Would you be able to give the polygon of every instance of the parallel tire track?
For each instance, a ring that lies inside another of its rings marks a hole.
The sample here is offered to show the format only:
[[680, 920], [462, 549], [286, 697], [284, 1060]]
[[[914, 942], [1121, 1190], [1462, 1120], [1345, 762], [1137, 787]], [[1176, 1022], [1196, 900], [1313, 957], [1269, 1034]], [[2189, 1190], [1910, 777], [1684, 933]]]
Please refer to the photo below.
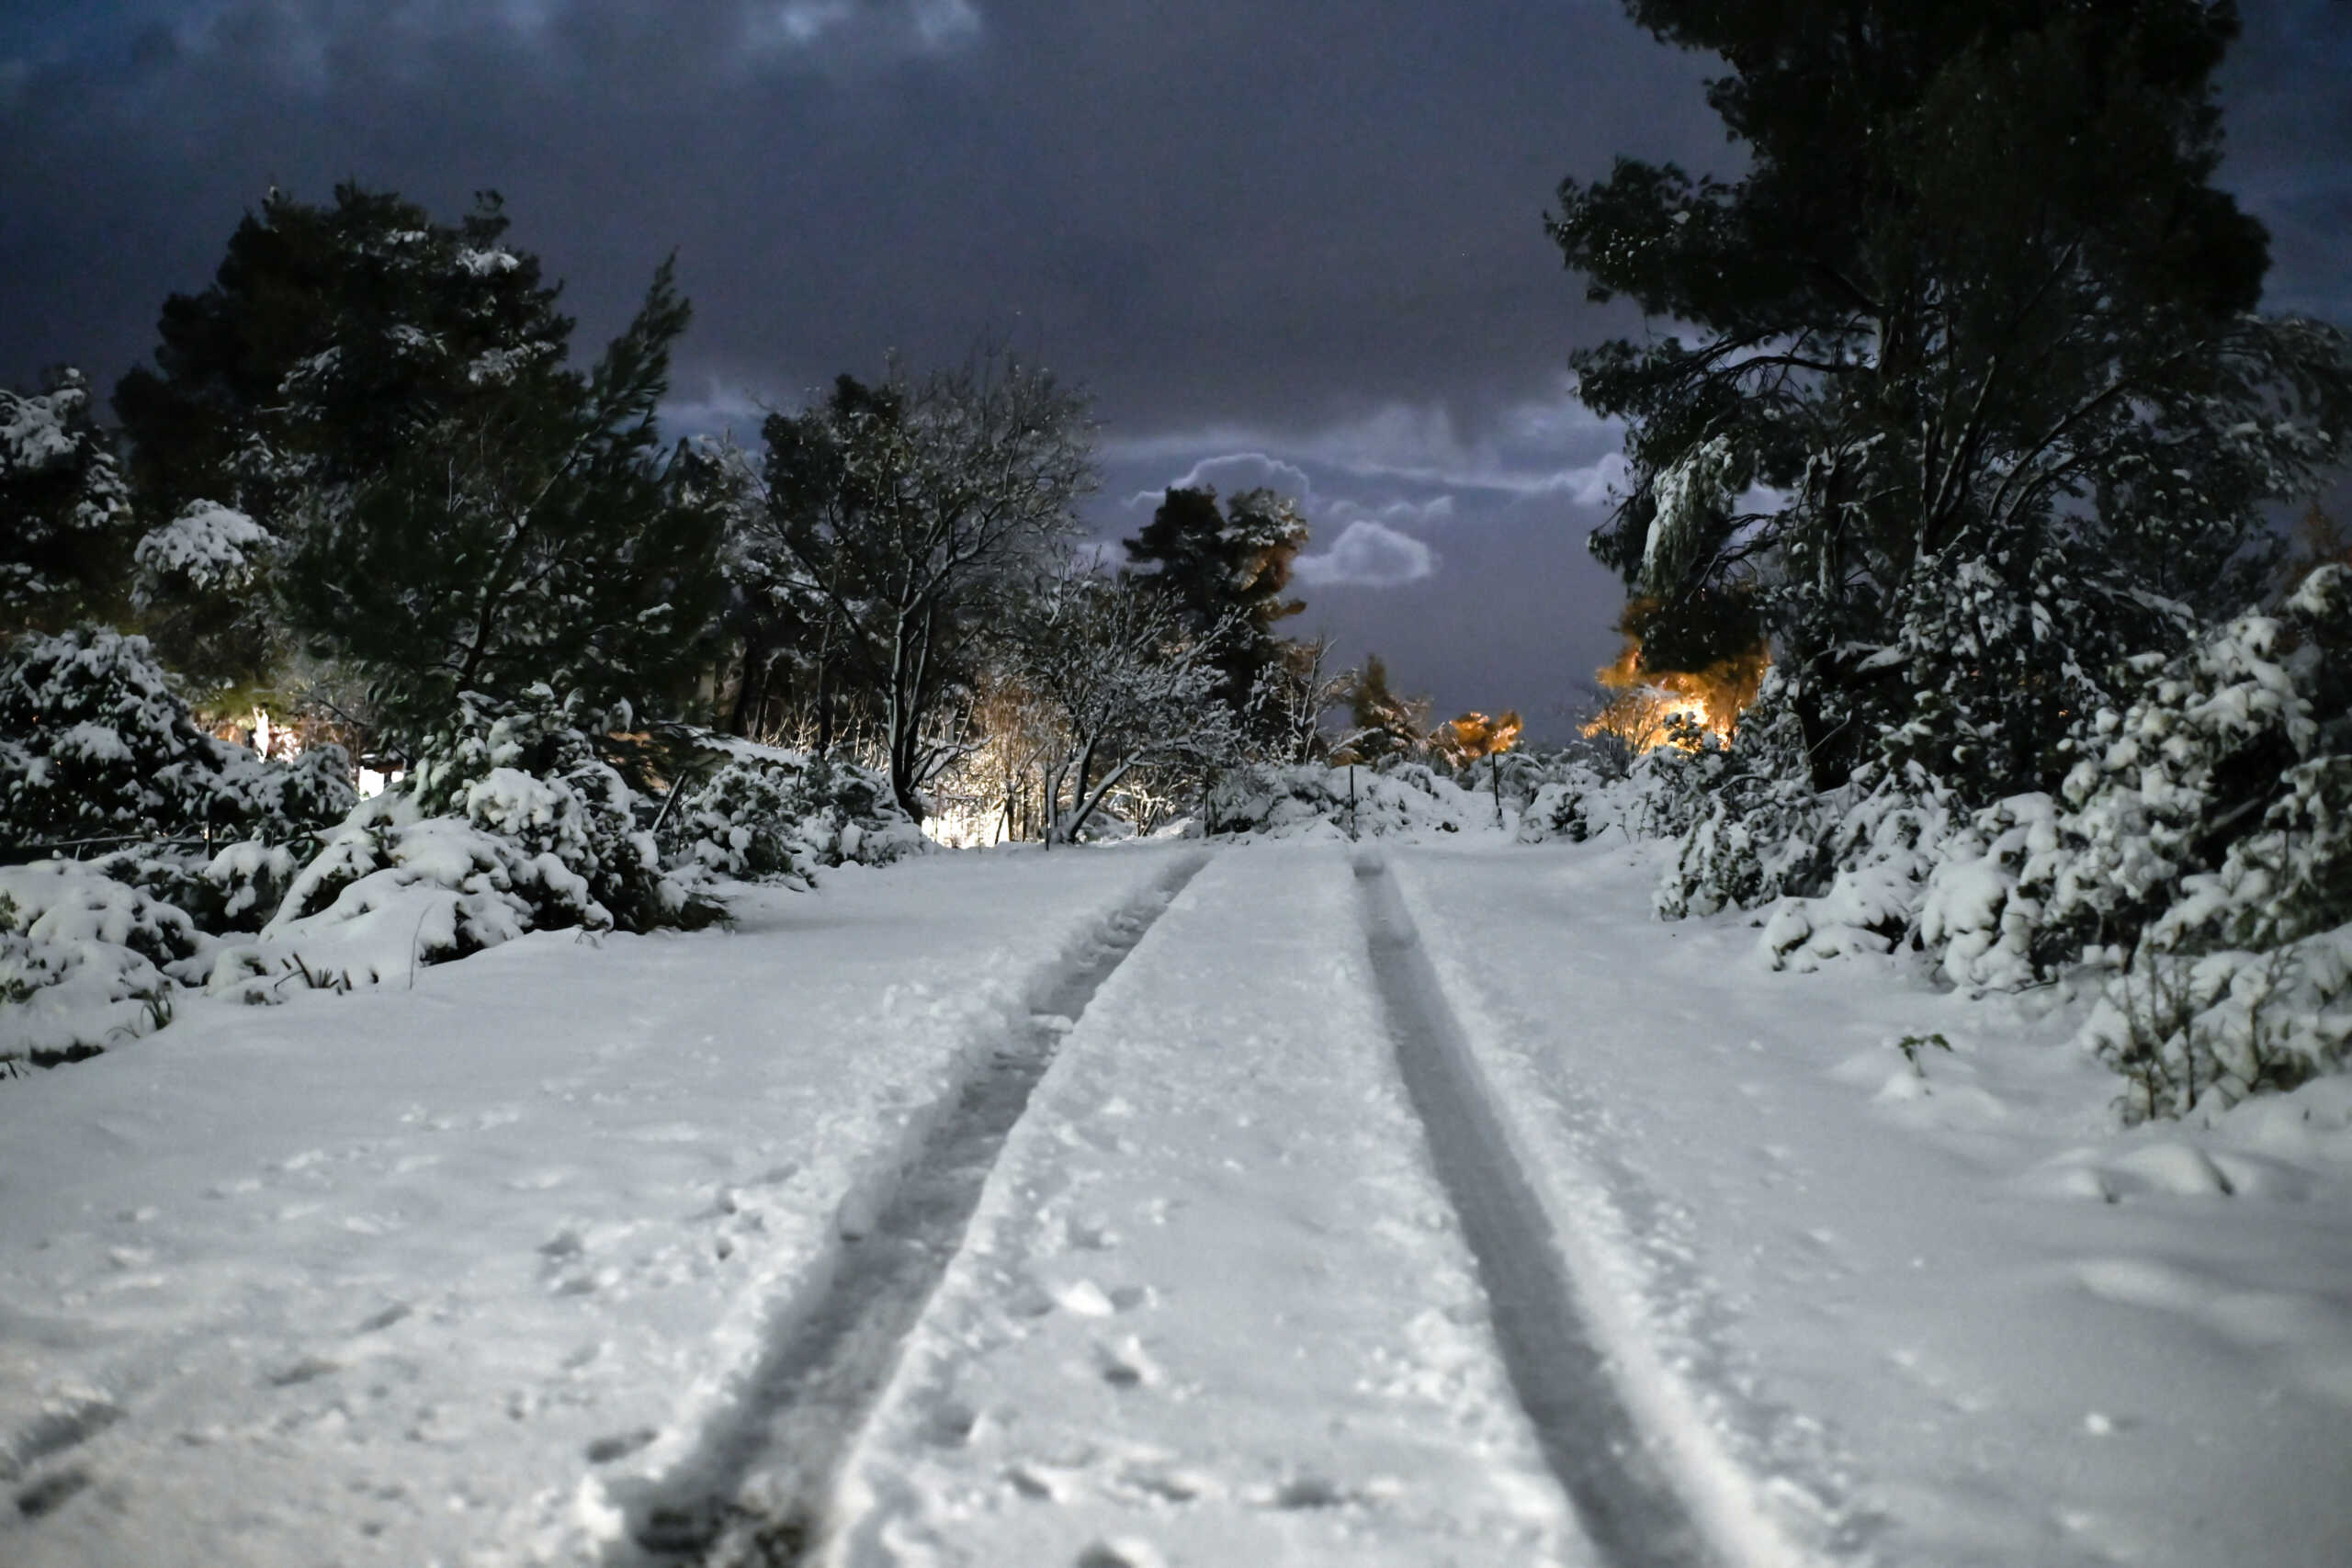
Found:
[[1374, 971], [1408, 1092], [1425, 1129], [1433, 1166], [1460, 1219], [1491, 1305], [1494, 1330], [1508, 1374], [1548, 1463], [1571, 1497], [1588, 1535], [1612, 1568], [1709, 1568], [1718, 1561], [1614, 1381], [1611, 1359], [1562, 1264], [1560, 1246], [1533, 1187], [1517, 1162], [1484, 1079], [1384, 863], [1365, 856], [1354, 865]]
[[1179, 864], [1148, 895], [1110, 918], [1083, 961], [1072, 966], [1023, 1026], [999, 1045], [989, 1066], [971, 1078], [928, 1134], [916, 1158], [856, 1235], [845, 1235], [838, 1266], [819, 1296], [788, 1311], [739, 1403], [706, 1431], [694, 1452], [628, 1510], [628, 1538], [611, 1557], [616, 1568], [624, 1563], [751, 1564], [784, 1568], [810, 1560], [825, 1536], [825, 1504], [843, 1458], [899, 1359], [902, 1348], [965, 1236], [989, 1172], [1061, 1041], [1099, 989], [1208, 858], [1200, 854]]

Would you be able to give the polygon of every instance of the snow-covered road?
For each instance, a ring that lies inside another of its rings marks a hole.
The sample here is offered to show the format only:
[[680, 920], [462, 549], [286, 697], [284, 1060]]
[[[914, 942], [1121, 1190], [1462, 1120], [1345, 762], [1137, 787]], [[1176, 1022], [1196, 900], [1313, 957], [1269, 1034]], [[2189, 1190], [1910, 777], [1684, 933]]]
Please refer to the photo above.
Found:
[[[1645, 918], [1650, 867], [1623, 848], [1357, 851], [1328, 843], [939, 857], [752, 900], [736, 932], [576, 943], [533, 937], [383, 990], [260, 1010], [196, 1007], [161, 1035], [0, 1090], [0, 1562], [15, 1564], [816, 1562], [1160, 1568], [1239, 1564], [2319, 1563], [2352, 1561], [2352, 1096], [2326, 1084], [2201, 1127], [2110, 1131], [2108, 1079], [2054, 1045], [2064, 1020], [1936, 992], [1884, 969], [1765, 975], [1740, 921], [1661, 927]], [[1932, 1032], [1951, 1041], [1915, 1067], [1889, 1042]]]

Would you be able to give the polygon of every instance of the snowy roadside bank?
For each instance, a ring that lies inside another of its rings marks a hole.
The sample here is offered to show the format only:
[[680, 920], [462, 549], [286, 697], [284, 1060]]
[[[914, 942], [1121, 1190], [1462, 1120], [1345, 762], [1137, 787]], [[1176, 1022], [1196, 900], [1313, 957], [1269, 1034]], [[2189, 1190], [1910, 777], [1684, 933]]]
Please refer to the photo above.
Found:
[[2344, 1561], [2352, 1538], [2352, 1100], [2339, 1079], [2235, 1109], [2214, 1124], [2113, 1129], [2116, 1076], [2064, 1046], [2075, 1011], [2034, 1015], [2038, 997], [1972, 1000], [1865, 959], [1804, 976], [1765, 972], [1747, 918], [1660, 924], [1649, 917], [1657, 850], [1591, 844], [1504, 855], [1421, 848], [1391, 852], [1396, 878], [1514, 1137], [1539, 1179], [1597, 1316], [1614, 1326], [1628, 1389], [1692, 1492], [1713, 1491], [1827, 1556], [1889, 1564], [2306, 1564]]
[[1149, 893], [1182, 852], [1140, 848], [1102, 854], [935, 856], [880, 873], [837, 873], [821, 895], [757, 893], [734, 933], [608, 938], [600, 951], [547, 932], [419, 975], [413, 990], [300, 995], [276, 1010], [203, 1004], [134, 1047], [11, 1085], [0, 1098], [0, 1473], [14, 1506], [0, 1510], [0, 1557], [12, 1564], [416, 1562], [566, 1558], [616, 1526], [599, 1477], [659, 1473], [725, 1401], [779, 1309], [823, 1278], [844, 1203], [873, 1203], [929, 1111], [1114, 913]]
[[1510, 1393], [1459, 1223], [1438, 1186], [1382, 1020], [1347, 845], [1260, 845], [1219, 856], [1106, 984], [1047, 1073], [989, 1180], [970, 1232], [850, 1465], [835, 1563], [966, 1565], [1323, 1562], [1420, 1568], [1593, 1562]]

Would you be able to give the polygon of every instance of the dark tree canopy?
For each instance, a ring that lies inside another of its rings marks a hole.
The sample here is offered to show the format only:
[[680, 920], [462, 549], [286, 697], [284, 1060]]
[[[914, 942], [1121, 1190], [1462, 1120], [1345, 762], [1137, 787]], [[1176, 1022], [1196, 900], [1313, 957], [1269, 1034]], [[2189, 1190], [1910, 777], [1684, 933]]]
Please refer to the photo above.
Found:
[[484, 193], [459, 224], [447, 226], [400, 196], [342, 185], [328, 207], [311, 206], [277, 189], [236, 227], [213, 284], [196, 295], [171, 295], [162, 310], [153, 367], [136, 367], [118, 384], [114, 407], [131, 445], [131, 477], [144, 505], [165, 515], [200, 499], [232, 505], [275, 530], [299, 486], [366, 478], [399, 457], [414, 436], [481, 389], [562, 362], [573, 323], [555, 310], [559, 288], [543, 285], [538, 258], [503, 243], [510, 221], [496, 193]]
[[81, 618], [106, 615], [120, 607], [135, 538], [130, 497], [106, 435], [92, 421], [88, 383], [77, 369], [62, 368], [46, 377], [40, 392], [22, 394], [0, 387], [0, 637], [28, 629], [57, 631]]
[[248, 680], [305, 650], [364, 677], [374, 712], [393, 738], [413, 738], [449, 720], [462, 693], [511, 701], [542, 682], [595, 703], [666, 701], [691, 677], [721, 591], [717, 549], [724, 520], [702, 494], [696, 457], [663, 449], [654, 424], [673, 345], [690, 318], [665, 264], [631, 323], [586, 373], [566, 363], [571, 330], [535, 256], [504, 243], [508, 221], [494, 194], [453, 227], [394, 195], [342, 186], [324, 208], [277, 192], [237, 227], [213, 285], [165, 303], [154, 364], [126, 375], [117, 392], [139, 505], [152, 521], [210, 517], [215, 537], [233, 536], [244, 559], [231, 593], [208, 597], [167, 578], [152, 615], [166, 650], [198, 675]]
[[1597, 184], [1564, 183], [1551, 232], [1595, 300], [1623, 296], [1683, 330], [1609, 343], [1573, 356], [1586, 401], [1627, 423], [1632, 486], [1593, 547], [1655, 609], [1659, 636], [1716, 642], [1710, 617], [1751, 602], [1764, 612], [1795, 688], [1815, 774], [1834, 784], [1859, 764], [1898, 754], [1987, 790], [2047, 787], [2071, 719], [2104, 698], [2107, 670], [2122, 655], [2175, 645], [2189, 615], [2243, 604], [2257, 591], [2266, 502], [2308, 493], [2317, 471], [2341, 456], [2352, 398], [2343, 335], [2317, 322], [2253, 316], [2267, 261], [2264, 230], [2211, 183], [2222, 144], [2211, 79], [2238, 28], [2226, 0], [1626, 0], [1630, 16], [1668, 43], [1718, 52], [1732, 67], [1709, 97], [1750, 166], [1732, 182], [1623, 158]]
[[1307, 542], [1308, 527], [1289, 500], [1268, 489], [1241, 491], [1220, 505], [1214, 488], [1170, 488], [1148, 525], [1123, 544], [1128, 561], [1176, 603], [1194, 635], [1217, 637], [1216, 663], [1222, 676], [1216, 694], [1240, 713], [1261, 683], [1283, 660], [1283, 640], [1274, 629], [1277, 622], [1301, 613], [1303, 603], [1286, 597], [1295, 559]]
[[718, 550], [726, 522], [706, 471], [709, 459], [687, 446], [665, 450], [654, 423], [667, 388], [670, 351], [690, 314], [664, 263], [637, 315], [584, 378], [551, 363], [483, 388], [423, 427], [373, 475], [330, 497], [290, 532], [279, 589], [291, 626], [313, 646], [365, 672], [380, 716], [407, 736], [447, 718], [465, 692], [513, 701], [541, 682], [596, 704], [674, 706], [705, 661], [724, 592]]

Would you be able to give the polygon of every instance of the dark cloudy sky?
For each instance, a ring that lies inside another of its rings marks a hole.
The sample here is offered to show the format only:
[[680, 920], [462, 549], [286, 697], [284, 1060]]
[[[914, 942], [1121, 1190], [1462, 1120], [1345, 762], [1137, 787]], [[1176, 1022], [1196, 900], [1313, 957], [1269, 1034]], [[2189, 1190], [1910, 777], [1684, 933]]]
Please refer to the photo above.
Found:
[[[872, 372], [890, 348], [922, 365], [998, 336], [1089, 384], [1104, 426], [1104, 485], [1091, 513], [1106, 534], [1140, 525], [1159, 488], [1185, 477], [1301, 494], [1317, 527], [1303, 626], [1330, 629], [1351, 659], [1370, 646], [1446, 710], [1516, 704], [1554, 734], [1611, 646], [1616, 587], [1583, 553], [1606, 491], [1613, 439], [1566, 396], [1566, 353], [1625, 323], [1583, 302], [1540, 227], [1558, 178], [1602, 174], [1616, 151], [1722, 166], [1728, 154], [1699, 96], [1708, 62], [1657, 47], [1609, 0], [0, 0], [0, 381], [73, 361], [107, 382], [146, 352], [162, 297], [206, 282], [238, 217], [273, 182], [316, 199], [343, 177], [399, 190], [453, 218], [481, 186], [505, 192], [518, 243], [541, 254], [593, 346], [619, 324], [655, 264], [674, 248], [698, 317], [677, 371], [675, 423], [752, 430], [760, 403], [792, 403], [841, 369]], [[2352, 11], [2346, 0], [2246, 0], [2247, 34], [2228, 71], [2229, 184], [2274, 232], [2271, 303], [2352, 321]]]

